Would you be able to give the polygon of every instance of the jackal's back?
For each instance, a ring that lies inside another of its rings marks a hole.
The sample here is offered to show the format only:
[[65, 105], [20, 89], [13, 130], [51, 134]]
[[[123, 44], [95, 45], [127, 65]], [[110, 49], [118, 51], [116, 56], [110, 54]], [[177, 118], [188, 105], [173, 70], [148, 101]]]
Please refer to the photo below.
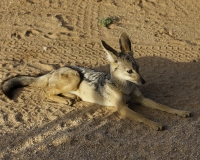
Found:
[[75, 66], [69, 66], [69, 68], [76, 70], [80, 75], [81, 79], [85, 81], [89, 85], [97, 92], [102, 95], [103, 95], [104, 91], [105, 93], [104, 88], [105, 84], [109, 82], [110, 80], [110, 74], [102, 72], [101, 72], [91, 69], [83, 67]]

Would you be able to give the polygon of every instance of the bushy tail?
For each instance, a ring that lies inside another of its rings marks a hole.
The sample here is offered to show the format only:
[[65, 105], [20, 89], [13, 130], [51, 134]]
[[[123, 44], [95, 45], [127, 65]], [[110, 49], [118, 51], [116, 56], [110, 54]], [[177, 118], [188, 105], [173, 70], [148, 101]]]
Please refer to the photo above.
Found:
[[28, 86], [34, 83], [38, 80], [38, 78], [26, 76], [18, 76], [20, 77], [15, 77], [5, 81], [6, 82], [3, 82], [2, 86], [2, 90], [5, 95], [9, 98], [12, 99], [14, 95], [13, 96], [13, 92], [15, 89], [23, 87]]

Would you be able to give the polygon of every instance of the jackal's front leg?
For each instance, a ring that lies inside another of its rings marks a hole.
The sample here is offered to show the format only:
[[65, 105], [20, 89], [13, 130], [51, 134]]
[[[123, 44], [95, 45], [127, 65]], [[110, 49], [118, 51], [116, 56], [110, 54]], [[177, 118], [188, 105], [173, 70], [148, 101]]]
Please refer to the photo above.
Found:
[[148, 119], [142, 115], [133, 111], [127, 107], [125, 105], [124, 107], [120, 107], [118, 108], [118, 112], [120, 115], [129, 119], [132, 120], [144, 123], [145, 124], [158, 131], [162, 130], [163, 128], [164, 127], [160, 124], [152, 121]]
[[178, 116], [186, 118], [191, 116], [191, 113], [188, 111], [179, 110], [171, 108], [165, 105], [163, 105], [153, 101], [153, 100], [146, 98], [142, 95], [141, 96], [134, 98], [134, 100], [133, 101], [138, 103], [144, 106], [159, 110], [164, 111], [168, 113], [175, 114], [173, 115], [178, 115]]

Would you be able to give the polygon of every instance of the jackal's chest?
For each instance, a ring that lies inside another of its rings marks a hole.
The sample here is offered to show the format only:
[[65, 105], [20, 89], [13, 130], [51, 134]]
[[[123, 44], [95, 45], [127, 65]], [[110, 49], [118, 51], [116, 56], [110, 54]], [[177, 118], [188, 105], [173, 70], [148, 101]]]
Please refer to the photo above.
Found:
[[113, 104], [118, 104], [118, 103], [122, 104], [126, 104], [130, 102], [134, 97], [138, 97], [142, 94], [141, 93], [137, 87], [136, 86], [132, 88], [128, 92], [124, 92], [124, 90], [119, 89], [112, 85], [108, 84], [104, 86], [104, 90], [103, 95], [104, 99], [105, 99], [112, 103]]
[[71, 92], [71, 93], [75, 94], [80, 97], [83, 101], [92, 102], [90, 103], [95, 103], [106, 106], [115, 106], [121, 104], [125, 104], [129, 102], [134, 96], [138, 96], [142, 94], [141, 93], [138, 89], [137, 87], [132, 88], [132, 90], [127, 93], [129, 94], [125, 93], [116, 86], [114, 86], [110, 83], [109, 82], [101, 83], [94, 83], [93, 81], [93, 84], [90, 82], [83, 80], [80, 84], [78, 90]]
[[135, 87], [130, 94], [126, 94], [124, 93], [122, 97], [123, 97], [123, 101], [127, 102], [125, 103], [130, 103], [131, 101], [132, 100], [137, 97], [141, 96], [142, 94], [138, 88], [136, 87]]

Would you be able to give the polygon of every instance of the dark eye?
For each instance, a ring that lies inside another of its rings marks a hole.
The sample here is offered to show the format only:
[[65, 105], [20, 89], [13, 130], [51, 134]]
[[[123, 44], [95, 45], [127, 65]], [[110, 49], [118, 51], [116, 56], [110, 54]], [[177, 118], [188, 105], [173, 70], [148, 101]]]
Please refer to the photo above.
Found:
[[130, 74], [134, 72], [131, 70], [126, 71]]

